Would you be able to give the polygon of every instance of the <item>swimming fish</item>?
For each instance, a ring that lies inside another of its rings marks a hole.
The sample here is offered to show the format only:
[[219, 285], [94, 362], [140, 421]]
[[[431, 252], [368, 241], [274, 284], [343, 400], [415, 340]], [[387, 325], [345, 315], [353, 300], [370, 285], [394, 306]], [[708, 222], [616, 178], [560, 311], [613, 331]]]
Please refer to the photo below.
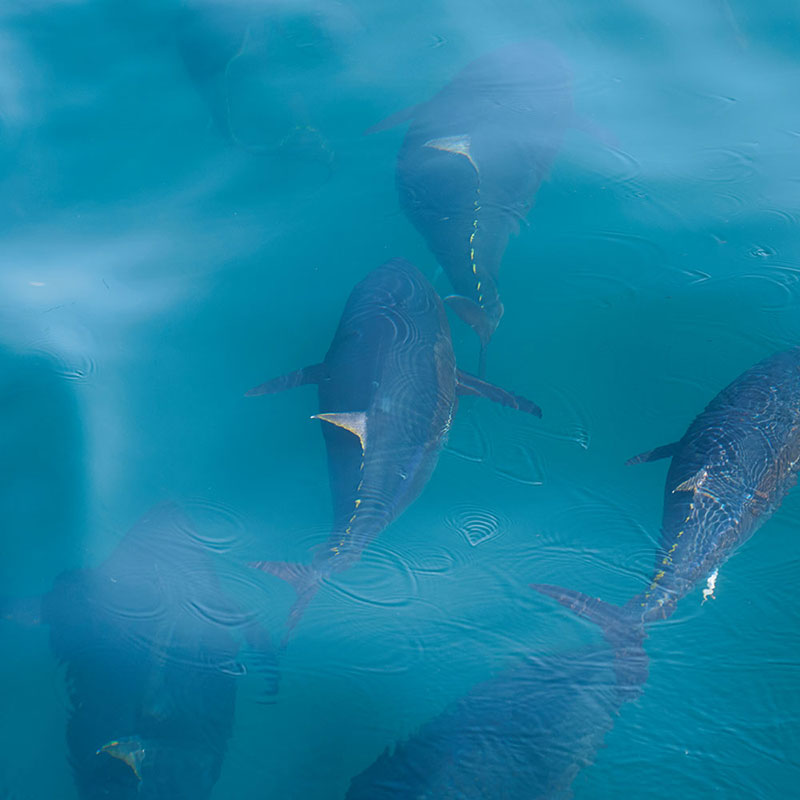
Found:
[[211, 555], [178, 508], [168, 504], [153, 509], [130, 530], [107, 560], [96, 568], [71, 570], [59, 576], [50, 592], [40, 598], [0, 599], [1, 616], [26, 624], [48, 624], [53, 653], [65, 667], [70, 700], [67, 734], [69, 757], [79, 796], [84, 800], [150, 798], [157, 800], [201, 800], [209, 797], [219, 776], [233, 725], [238, 679], [247, 670], [238, 657], [242, 639], [257, 653], [260, 668], [273, 662], [269, 638], [252, 614], [241, 612], [221, 591]]
[[248, 396], [273, 393], [304, 384], [318, 385], [320, 413], [313, 416], [323, 422], [333, 503], [333, 529], [328, 542], [318, 549], [310, 565], [263, 561], [252, 565], [292, 583], [299, 595], [288, 620], [291, 630], [324, 577], [351, 567], [371, 541], [418, 497], [433, 471], [451, 425], [460, 395], [477, 395], [536, 416], [542, 413], [534, 403], [462, 372], [456, 366], [445, 309], [435, 289], [416, 267], [402, 259], [392, 259], [374, 270], [352, 290], [324, 361], [275, 379], [248, 391]]
[[396, 182], [402, 209], [423, 237], [457, 292], [446, 299], [455, 312], [477, 332], [481, 343], [480, 376], [485, 374], [485, 349], [504, 312], [497, 285], [501, 263], [512, 232], [517, 232], [532, 206], [536, 194], [559, 151], [566, 130], [574, 120], [570, 70], [555, 47], [542, 41], [524, 41], [504, 47], [471, 62], [431, 99], [391, 117], [370, 130], [381, 130], [411, 120], [397, 159]]
[[646, 623], [671, 617], [679, 601], [701, 581], [709, 581], [703, 599], [713, 595], [720, 565], [770, 517], [796, 482], [800, 463], [800, 346], [766, 357], [722, 390], [693, 422], [680, 440], [636, 456], [628, 463], [638, 463], [671, 457], [672, 461], [666, 477], [661, 541], [654, 572], [647, 588], [621, 608], [562, 587], [538, 584], [533, 587], [602, 626], [611, 640], [624, 647], [636, 648]]
[[640, 683], [646, 676], [646, 658], [642, 650], [637, 664], [629, 660], [626, 675], [617, 674], [614, 651], [604, 645], [587, 649], [541, 656], [528, 655], [473, 689], [405, 741], [384, 752], [371, 766], [352, 779], [346, 800], [388, 800], [396, 798], [425, 798], [444, 800], [565, 800], [573, 795], [569, 788], [580, 769], [593, 761], [622, 704], [638, 696]]

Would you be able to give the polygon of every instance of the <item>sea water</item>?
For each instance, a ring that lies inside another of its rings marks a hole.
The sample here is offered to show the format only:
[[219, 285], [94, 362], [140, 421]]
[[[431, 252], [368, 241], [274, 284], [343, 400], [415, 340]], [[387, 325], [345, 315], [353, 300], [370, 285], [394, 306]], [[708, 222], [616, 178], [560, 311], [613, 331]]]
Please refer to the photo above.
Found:
[[[353, 284], [384, 260], [400, 255], [416, 263], [446, 295], [448, 282], [398, 205], [393, 173], [404, 126], [365, 136], [382, 118], [427, 99], [475, 57], [522, 38], [545, 40], [561, 50], [572, 71], [576, 120], [520, 234], [510, 242], [499, 278], [506, 313], [490, 345], [487, 378], [542, 405], [541, 420], [465, 397], [436, 471], [419, 500], [369, 547], [360, 563], [322, 588], [279, 657], [279, 688], [266, 704], [259, 676], [242, 677], [234, 733], [214, 798], [342, 798], [352, 777], [470, 689], [522, 655], [556, 652], [600, 639], [599, 631], [527, 587], [532, 582], [561, 584], [622, 603], [648, 582], [657, 546], [666, 462], [625, 467], [630, 455], [676, 440], [715, 394], [757, 360], [800, 341], [800, 9], [786, 0], [602, 3], [574, 0], [432, 0], [424, 3], [222, 0], [5, 0], [0, 18], [0, 595], [25, 597], [47, 591], [62, 570], [99, 565], [141, 513], [162, 500], [176, 500], [215, 536], [230, 563], [262, 559], [304, 561], [329, 532], [330, 497], [314, 387], [263, 398], [243, 398], [248, 387], [322, 359]], [[650, 677], [640, 698], [622, 708], [604, 747], [574, 781], [575, 798], [783, 798], [795, 796], [800, 778], [800, 643], [797, 612], [799, 493], [791, 493], [773, 518], [719, 570], [712, 600], [695, 587], [669, 622], [649, 628]], [[75, 798], [64, 735], [70, 699], [44, 628], [0, 624], [0, 798]], [[293, 591], [276, 579], [255, 572], [237, 591], [281, 640]], [[476, 369], [478, 341], [466, 325], [450, 319], [461, 368]]]

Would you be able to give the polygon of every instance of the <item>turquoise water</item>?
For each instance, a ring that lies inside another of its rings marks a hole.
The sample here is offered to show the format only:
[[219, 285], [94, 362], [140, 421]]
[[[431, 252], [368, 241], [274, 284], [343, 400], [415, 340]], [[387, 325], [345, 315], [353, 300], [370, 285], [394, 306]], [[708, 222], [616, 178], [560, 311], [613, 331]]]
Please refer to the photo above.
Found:
[[[330, 530], [330, 497], [314, 388], [261, 398], [242, 397], [250, 386], [323, 358], [352, 286], [388, 257], [406, 256], [448, 293], [448, 283], [398, 204], [393, 171], [405, 128], [364, 136], [381, 118], [428, 98], [474, 57], [528, 36], [556, 44], [571, 66], [578, 115], [528, 218], [506, 252], [499, 281], [506, 312], [489, 349], [488, 379], [534, 399], [545, 412], [541, 421], [470, 397], [462, 401], [440, 464], [419, 500], [368, 548], [360, 564], [322, 587], [279, 659], [279, 692], [265, 705], [260, 675], [240, 679], [234, 730], [214, 798], [339, 798], [378, 755], [520, 655], [563, 651], [600, 640], [598, 630], [526, 588], [530, 582], [563, 584], [622, 603], [649, 581], [658, 537], [666, 462], [625, 467], [627, 457], [676, 439], [717, 392], [764, 356], [799, 342], [800, 12], [792, 3], [713, 0], [692, 3], [442, 2], [411, 4], [291, 2], [83, 2], [28, 0], [0, 8], [0, 426], [1, 594], [21, 597], [46, 592], [61, 571], [100, 564], [144, 511], [165, 499], [181, 502], [222, 553], [220, 573], [237, 599], [251, 606], [279, 642], [293, 596], [279, 580], [237, 568], [255, 558], [305, 561]], [[650, 677], [641, 697], [623, 707], [595, 760], [574, 781], [575, 798], [784, 798], [797, 793], [800, 717], [796, 526], [800, 521], [800, 493], [794, 492], [766, 525], [721, 568], [713, 602], [692, 591], [669, 621], [649, 630]], [[45, 629], [0, 624], [0, 798], [77, 798], [64, 741], [69, 698]], [[476, 336], [454, 317], [450, 319], [460, 366], [477, 368]]]

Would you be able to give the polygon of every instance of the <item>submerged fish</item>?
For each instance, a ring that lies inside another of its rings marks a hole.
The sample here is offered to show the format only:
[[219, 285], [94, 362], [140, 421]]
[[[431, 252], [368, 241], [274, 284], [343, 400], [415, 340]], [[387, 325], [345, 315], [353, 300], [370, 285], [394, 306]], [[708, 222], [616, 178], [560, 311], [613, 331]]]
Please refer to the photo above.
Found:
[[344, 5], [326, 0], [184, 0], [174, 31], [177, 48], [189, 76], [206, 102], [217, 130], [229, 142], [254, 155], [271, 156], [282, 161], [288, 159], [315, 162], [330, 169], [334, 156], [330, 143], [313, 122], [324, 117], [323, 103], [331, 95], [324, 83], [324, 77], [340, 70], [341, 50], [356, 21]]
[[138, 798], [201, 800], [210, 796], [221, 770], [227, 744], [233, 727], [237, 678], [246, 670], [236, 657], [240, 649], [238, 630], [255, 649], [269, 658], [269, 639], [254, 619], [235, 608], [221, 590], [210, 555], [177, 508], [166, 505], [152, 510], [127, 534], [109, 558], [97, 568], [75, 570], [62, 574], [43, 598], [0, 601], [3, 617], [29, 623], [49, 624], [53, 652], [65, 666], [71, 702], [66, 737], [78, 795], [85, 800]]
[[504, 312], [496, 281], [511, 232], [516, 232], [532, 206], [537, 190], [549, 171], [573, 117], [571, 75], [559, 51], [545, 42], [527, 41], [505, 47], [473, 61], [431, 99], [375, 126], [374, 131], [410, 119], [411, 123], [398, 156], [396, 178], [401, 205], [445, 271], [457, 294], [446, 299], [456, 313], [475, 330], [481, 340], [481, 377], [484, 372], [485, 349]]
[[350, 568], [368, 544], [418, 497], [434, 469], [455, 414], [458, 394], [478, 395], [507, 406], [540, 416], [541, 412], [534, 403], [462, 372], [456, 367], [448, 323], [441, 300], [427, 279], [409, 262], [395, 258], [376, 268], [352, 290], [325, 361], [273, 380], [246, 393], [250, 396], [277, 392], [312, 382], [318, 384], [320, 412], [314, 417], [322, 421], [327, 450], [334, 513], [333, 530], [327, 543], [318, 549], [311, 565], [259, 562], [253, 565], [292, 583], [299, 595], [289, 618], [291, 629], [325, 576]]
[[666, 480], [661, 545], [649, 587], [620, 608], [574, 591], [541, 584], [533, 587], [602, 626], [611, 640], [621, 645], [637, 646], [645, 623], [671, 616], [678, 602], [700, 581], [709, 579], [704, 599], [713, 593], [719, 566], [771, 516], [796, 481], [800, 462], [800, 346], [768, 357], [747, 371], [717, 395], [691, 425], [680, 440], [634, 457], [629, 464], [672, 457]]
[[642, 650], [640, 663], [629, 663], [626, 675], [618, 674], [613, 650], [602, 646], [587, 650], [540, 657], [527, 657], [490, 680], [481, 683], [407, 740], [386, 752], [352, 781], [346, 800], [386, 800], [397, 798], [444, 800], [563, 800], [572, 796], [570, 787], [578, 771], [593, 760], [621, 705], [637, 696], [647, 668]]

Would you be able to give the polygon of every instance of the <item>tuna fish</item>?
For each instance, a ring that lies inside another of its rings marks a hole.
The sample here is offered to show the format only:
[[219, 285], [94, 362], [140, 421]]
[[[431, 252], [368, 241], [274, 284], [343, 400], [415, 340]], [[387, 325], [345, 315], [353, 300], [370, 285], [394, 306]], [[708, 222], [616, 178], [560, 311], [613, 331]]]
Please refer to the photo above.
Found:
[[570, 787], [579, 769], [592, 762], [622, 704], [638, 696], [640, 682], [647, 676], [643, 650], [639, 659], [628, 659], [626, 674], [617, 673], [614, 652], [603, 645], [585, 650], [538, 657], [528, 656], [496, 676], [480, 684], [406, 741], [383, 753], [370, 767], [353, 779], [346, 800], [388, 800], [396, 798], [443, 800], [565, 800], [571, 796]]
[[666, 480], [661, 541], [654, 572], [647, 589], [620, 608], [568, 589], [540, 584], [533, 587], [602, 626], [611, 640], [622, 646], [636, 647], [646, 623], [672, 616], [679, 601], [701, 581], [707, 581], [703, 599], [713, 595], [719, 566], [771, 516], [796, 481], [800, 462], [800, 346], [765, 358], [720, 392], [694, 421], [680, 440], [634, 457], [629, 464], [672, 457]]
[[177, 508], [167, 504], [151, 511], [129, 532], [108, 559], [97, 568], [75, 570], [62, 574], [45, 597], [20, 600], [0, 600], [1, 615], [27, 624], [49, 624], [53, 653], [65, 665], [70, 698], [67, 743], [78, 794], [84, 800], [111, 798], [115, 800], [201, 800], [209, 798], [221, 771], [227, 743], [233, 728], [237, 682], [246, 669], [237, 659], [242, 635], [259, 654], [259, 666], [272, 665], [269, 639], [252, 615], [245, 615], [223, 594], [213, 567], [212, 555]]
[[248, 396], [273, 393], [304, 384], [318, 384], [320, 413], [314, 416], [323, 422], [333, 502], [333, 530], [327, 543], [316, 551], [311, 565], [264, 561], [253, 565], [289, 581], [299, 594], [288, 623], [291, 630], [324, 577], [351, 567], [371, 541], [416, 499], [431, 476], [453, 420], [459, 395], [477, 395], [540, 417], [542, 411], [533, 403], [457, 369], [447, 320], [442, 301], [426, 278], [409, 262], [395, 258], [376, 269], [352, 290], [333, 340], [324, 361], [273, 380], [247, 392]]
[[372, 129], [379, 130], [408, 119], [412, 120], [398, 155], [396, 179], [402, 209], [426, 241], [457, 293], [446, 299], [456, 313], [476, 331], [481, 341], [481, 365], [478, 372], [483, 377], [486, 347], [504, 312], [497, 285], [500, 266], [511, 235], [525, 218], [559, 150], [566, 130], [574, 120], [570, 71], [554, 46], [539, 41], [525, 41], [508, 46], [474, 60], [428, 101], [392, 117]]

